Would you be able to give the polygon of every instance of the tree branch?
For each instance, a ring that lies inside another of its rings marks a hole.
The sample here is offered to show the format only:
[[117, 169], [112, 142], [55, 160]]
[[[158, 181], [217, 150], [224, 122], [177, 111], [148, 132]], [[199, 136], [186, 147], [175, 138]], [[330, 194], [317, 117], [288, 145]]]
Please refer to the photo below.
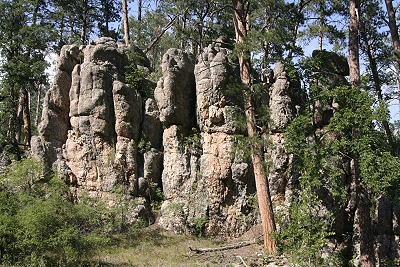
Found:
[[178, 17], [180, 15], [175, 15], [171, 20], [162, 30], [153, 40], [146, 48], [144, 51], [145, 54], [147, 54], [151, 49], [161, 38], [166, 31], [171, 27], [174, 22]]

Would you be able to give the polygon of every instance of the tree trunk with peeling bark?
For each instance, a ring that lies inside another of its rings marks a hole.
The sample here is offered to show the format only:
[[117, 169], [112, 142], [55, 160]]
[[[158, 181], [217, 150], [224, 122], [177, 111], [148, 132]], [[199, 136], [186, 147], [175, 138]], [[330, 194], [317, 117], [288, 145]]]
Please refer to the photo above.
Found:
[[[251, 77], [250, 78], [251, 72], [250, 51], [247, 49], [242, 47], [239, 53], [239, 63], [241, 80], [244, 86], [243, 93], [248, 137], [252, 139], [251, 150], [252, 148], [251, 156], [254, 172], [257, 194], [259, 208], [262, 224], [264, 240], [264, 248], [270, 253], [274, 253], [276, 250], [276, 243], [272, 236], [276, 229], [273, 211], [268, 182], [262, 162], [262, 146], [256, 141], [257, 135], [255, 115], [252, 92]], [[234, 19], [236, 38], [236, 42], [240, 45], [244, 45], [245, 39], [247, 37], [249, 29], [249, 1], [237, 0], [232, 0], [232, 6], [234, 10]]]

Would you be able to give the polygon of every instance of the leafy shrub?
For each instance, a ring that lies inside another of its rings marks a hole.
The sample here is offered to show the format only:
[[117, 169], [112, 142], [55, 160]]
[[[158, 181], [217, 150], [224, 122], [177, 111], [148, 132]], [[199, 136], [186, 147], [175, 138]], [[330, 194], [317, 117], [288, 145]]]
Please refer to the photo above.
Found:
[[149, 70], [145, 67], [139, 65], [140, 62], [143, 61], [142, 55], [136, 52], [132, 52], [128, 55], [128, 59], [132, 63], [126, 67], [125, 72], [125, 82], [130, 85], [133, 89], [137, 90], [144, 99], [151, 98], [153, 97], [154, 91], [156, 84], [149, 79], [150, 74]]
[[28, 158], [11, 165], [5, 173], [0, 176], [0, 248], [1, 254], [0, 263], [4, 265], [12, 265], [47, 266], [55, 265], [66, 266], [74, 266], [91, 256], [97, 247], [105, 243], [108, 239], [103, 237], [102, 224], [103, 226], [102, 208], [88, 205], [83, 203], [75, 204], [68, 201], [69, 189], [61, 179], [44, 175], [44, 168], [40, 162]]

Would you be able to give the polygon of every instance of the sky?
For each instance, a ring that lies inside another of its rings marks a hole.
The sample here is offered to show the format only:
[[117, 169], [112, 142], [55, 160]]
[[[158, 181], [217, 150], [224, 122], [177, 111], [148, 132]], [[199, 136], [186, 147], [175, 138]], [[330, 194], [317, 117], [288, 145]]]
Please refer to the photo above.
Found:
[[[391, 121], [400, 121], [400, 107], [399, 98], [392, 100], [389, 104], [389, 108], [391, 116]], [[303, 44], [304, 53], [307, 56], [311, 55], [312, 51], [318, 47], [317, 38]], [[129, 16], [137, 17], [137, 1], [130, 1], [128, 4], [128, 12]], [[48, 56], [48, 59], [51, 64], [47, 71], [52, 78], [54, 73], [55, 63], [57, 56], [53, 54]], [[143, 13], [147, 11], [145, 10], [149, 8], [151, 9], [154, 8], [154, 1], [144, 1]], [[328, 50], [333, 47], [328, 44], [324, 44], [324, 48]], [[361, 72], [365, 71], [365, 64], [363, 67], [364, 62], [360, 62], [361, 64]], [[118, 27], [123, 24], [121, 20], [121, 23], [115, 23], [114, 27]]]

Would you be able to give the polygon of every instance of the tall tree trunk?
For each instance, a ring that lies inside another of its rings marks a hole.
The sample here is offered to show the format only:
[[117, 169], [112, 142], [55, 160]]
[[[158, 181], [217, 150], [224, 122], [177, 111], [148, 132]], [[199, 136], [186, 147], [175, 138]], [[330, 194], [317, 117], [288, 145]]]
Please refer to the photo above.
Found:
[[[365, 31], [364, 30], [360, 31], [360, 32], [362, 40], [364, 41], [366, 53], [368, 58], [369, 64], [371, 71], [374, 83], [375, 91], [377, 95], [378, 101], [381, 103], [385, 102], [384, 101], [382, 93], [381, 79], [380, 79], [377, 66], [376, 58], [369, 42], [368, 37]], [[382, 123], [387, 139], [391, 151], [393, 152], [394, 145], [393, 142], [393, 138], [392, 133], [387, 120], [383, 120]]]
[[23, 121], [24, 101], [24, 95], [22, 91], [22, 89], [19, 96], [18, 105], [18, 106], [16, 118], [15, 137], [17, 143], [19, 144], [23, 141], [21, 141], [22, 137], [22, 125]]
[[88, 15], [89, 9], [88, 2], [89, 1], [85, 0], [83, 2], [83, 7], [84, 7], [82, 15], [82, 24], [80, 40], [82, 44], [86, 44], [87, 39], [88, 23]]
[[399, 31], [398, 26], [396, 23], [396, 18], [395, 9], [394, 9], [392, 0], [385, 0], [388, 16], [389, 21], [388, 25], [390, 30], [391, 36], [392, 41], [395, 55], [395, 59], [397, 64], [396, 68], [397, 74], [397, 83], [399, 97], [400, 95], [400, 46]]
[[[353, 229], [353, 238], [354, 242], [359, 243], [359, 250], [358, 252], [355, 246], [355, 252], [359, 254], [360, 264], [361, 267], [375, 267], [374, 254], [372, 237], [370, 211], [370, 205], [368, 193], [361, 179], [357, 153], [352, 153], [351, 168], [352, 188], [355, 192], [355, 211]], [[353, 90], [360, 85], [359, 47], [359, 0], [350, 0], [349, 40], [349, 56], [350, 78], [350, 84]], [[357, 127], [355, 126], [352, 131], [353, 138], [357, 138], [359, 134]]]
[[123, 19], [124, 33], [125, 44], [128, 46], [129, 46], [130, 38], [129, 30], [128, 15], [127, 0], [122, 0], [122, 15]]
[[[264, 248], [270, 253], [274, 253], [276, 250], [276, 244], [272, 236], [276, 229], [268, 182], [262, 163], [262, 148], [257, 141], [253, 141], [251, 156], [254, 172], [257, 193], [258, 201], [262, 224], [264, 239]], [[244, 104], [248, 135], [251, 140], [255, 140], [257, 137], [255, 114], [251, 86], [251, 70], [250, 53], [248, 49], [242, 48], [239, 54], [239, 64], [241, 81], [245, 85], [245, 89], [243, 90]], [[239, 44], [243, 44], [248, 33], [249, 29], [249, 14], [247, 8], [250, 2], [242, 0], [232, 0], [232, 5], [235, 11], [234, 18], [236, 41]]]
[[296, 44], [299, 30], [301, 22], [300, 15], [303, 11], [303, 9], [312, 1], [308, 0], [300, 0], [298, 4], [294, 27], [292, 31], [292, 36], [290, 45], [287, 58], [288, 61], [291, 61], [293, 57], [293, 54], [296, 48]]
[[360, 82], [360, 76], [359, 53], [359, 13], [358, 15], [359, 5], [358, 0], [350, 0], [350, 8], [349, 37], [349, 56], [350, 78], [350, 84], [353, 88], [359, 86]]
[[104, 9], [105, 29], [105, 33], [108, 38], [110, 35], [109, 27], [110, 19], [110, 9], [112, 5], [113, 4], [108, 1], [109, 0], [105, 0], [107, 1], [104, 1]]
[[39, 123], [40, 110], [41, 102], [41, 95], [42, 91], [41, 89], [41, 85], [38, 86], [37, 99], [35, 115], [35, 118], [34, 125], [37, 130]]
[[138, 20], [140, 24], [142, 20], [142, 9], [143, 7], [142, 0], [138, 0]]
[[318, 49], [321, 50], [323, 49], [323, 44], [324, 28], [323, 30], [325, 23], [325, 4], [324, 0], [319, 2], [319, 25], [318, 42]]
[[389, 26], [390, 31], [393, 45], [396, 59], [398, 65], [400, 66], [400, 42], [399, 35], [398, 26], [396, 23], [396, 16], [392, 1], [393, 0], [385, 0], [387, 11], [388, 12]]
[[30, 96], [28, 90], [23, 90], [23, 119], [24, 139], [24, 145], [29, 148], [30, 147], [31, 133], [31, 125], [30, 106]]

